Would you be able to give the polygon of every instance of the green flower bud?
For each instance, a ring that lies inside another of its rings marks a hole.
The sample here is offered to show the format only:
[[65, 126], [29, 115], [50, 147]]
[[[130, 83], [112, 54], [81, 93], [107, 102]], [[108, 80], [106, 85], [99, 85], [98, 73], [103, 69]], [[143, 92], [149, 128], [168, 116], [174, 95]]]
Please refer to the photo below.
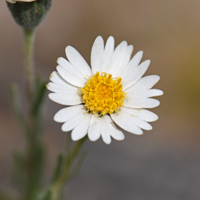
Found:
[[25, 29], [33, 29], [39, 25], [43, 20], [46, 14], [50, 8], [52, 3], [52, 0], [6, 0], [8, 1], [7, 3], [8, 7], [12, 14], [16, 22]]

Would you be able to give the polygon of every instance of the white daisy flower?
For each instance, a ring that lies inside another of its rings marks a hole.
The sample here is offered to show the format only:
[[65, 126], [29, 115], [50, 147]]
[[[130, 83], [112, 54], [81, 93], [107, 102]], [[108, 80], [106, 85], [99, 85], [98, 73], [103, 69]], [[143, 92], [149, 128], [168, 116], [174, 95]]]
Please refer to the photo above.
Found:
[[57, 70], [52, 73], [50, 77], [51, 82], [46, 87], [54, 93], [49, 93], [49, 98], [53, 101], [60, 104], [68, 106], [62, 109], [55, 114], [54, 119], [57, 122], [64, 123], [62, 126], [62, 131], [67, 132], [72, 130], [71, 136], [74, 141], [81, 139], [88, 134], [88, 138], [92, 141], [96, 141], [101, 137], [106, 144], [111, 144], [111, 137], [117, 140], [124, 140], [124, 133], [115, 126], [115, 123], [124, 130], [137, 135], [143, 134], [142, 129], [151, 131], [152, 127], [148, 122], [152, 122], [158, 119], [157, 115], [145, 109], [157, 107], [160, 103], [158, 100], [150, 98], [154, 96], [159, 96], [163, 94], [162, 90], [155, 89], [151, 89], [159, 80], [159, 76], [152, 75], [141, 78], [146, 71], [150, 63], [150, 59], [140, 63], [144, 52], [140, 51], [131, 59], [131, 55], [133, 50], [133, 45], [128, 45], [126, 41], [121, 42], [114, 50], [114, 38], [110, 35], [104, 48], [104, 42], [102, 37], [98, 36], [93, 45], [91, 53], [91, 68], [77, 50], [68, 45], [65, 50], [68, 60], [60, 57], [57, 61], [58, 65]]

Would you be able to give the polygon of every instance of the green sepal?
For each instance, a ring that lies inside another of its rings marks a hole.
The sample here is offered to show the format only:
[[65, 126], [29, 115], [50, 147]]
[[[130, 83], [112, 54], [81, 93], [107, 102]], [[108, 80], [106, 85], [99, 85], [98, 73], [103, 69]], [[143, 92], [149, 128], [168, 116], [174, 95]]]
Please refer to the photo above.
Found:
[[37, 0], [33, 2], [17, 2], [14, 4], [13, 4], [7, 2], [8, 7], [12, 14], [16, 22], [17, 23], [21, 26], [26, 29], [33, 29], [37, 27], [43, 20], [51, 6], [52, 2], [52, 0]]

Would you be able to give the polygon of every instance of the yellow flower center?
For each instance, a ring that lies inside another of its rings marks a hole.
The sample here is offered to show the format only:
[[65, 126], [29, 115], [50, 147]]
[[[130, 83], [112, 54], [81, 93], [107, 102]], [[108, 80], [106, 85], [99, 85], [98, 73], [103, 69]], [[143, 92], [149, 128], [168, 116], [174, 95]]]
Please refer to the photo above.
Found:
[[83, 102], [85, 106], [89, 112], [98, 113], [99, 115], [110, 114], [119, 110], [120, 107], [123, 107], [124, 101], [126, 95], [127, 94], [123, 92], [123, 88], [121, 83], [122, 79], [118, 77], [116, 78], [112, 78], [112, 75], [104, 72], [100, 75], [98, 71], [95, 75], [90, 77], [87, 82], [84, 88], [80, 88], [81, 92], [82, 92]]

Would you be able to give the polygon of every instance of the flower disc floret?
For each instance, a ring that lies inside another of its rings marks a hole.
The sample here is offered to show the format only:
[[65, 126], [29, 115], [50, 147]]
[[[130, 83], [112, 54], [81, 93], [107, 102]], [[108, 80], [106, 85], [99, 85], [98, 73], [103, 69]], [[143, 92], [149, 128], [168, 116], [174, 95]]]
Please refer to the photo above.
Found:
[[93, 113], [97, 113], [100, 115], [110, 114], [115, 112], [119, 110], [119, 108], [124, 106], [124, 100], [127, 94], [123, 92], [123, 87], [121, 83], [122, 79], [118, 77], [112, 79], [112, 75], [104, 72], [100, 75], [98, 71], [95, 75], [90, 77], [87, 82], [84, 88], [80, 88], [82, 94], [83, 102], [84, 103], [87, 110], [88, 111]]

